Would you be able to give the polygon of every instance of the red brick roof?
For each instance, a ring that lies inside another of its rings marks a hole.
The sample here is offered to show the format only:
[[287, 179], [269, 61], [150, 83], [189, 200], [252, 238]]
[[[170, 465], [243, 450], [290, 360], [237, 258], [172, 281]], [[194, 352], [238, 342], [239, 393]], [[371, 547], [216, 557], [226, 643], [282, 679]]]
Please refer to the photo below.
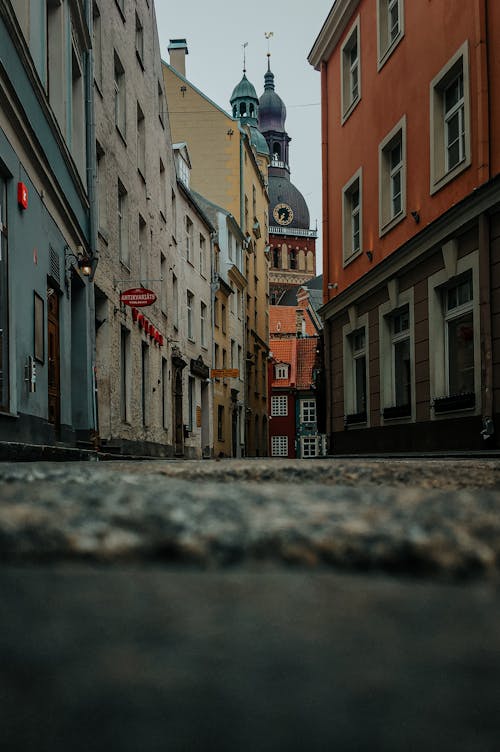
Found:
[[296, 367], [297, 363], [296, 356], [296, 338], [291, 338], [287, 339], [270, 339], [270, 349], [277, 364], [282, 363], [289, 365], [288, 379], [275, 379], [276, 370], [273, 365], [273, 372], [272, 387], [286, 387], [295, 386], [296, 376]]
[[316, 358], [316, 352], [319, 342], [317, 338], [297, 339], [297, 341], [297, 368], [296, 387], [300, 389], [309, 389], [313, 380], [313, 370]]
[[303, 313], [306, 324], [305, 334], [312, 336], [317, 334], [317, 331], [311, 320], [310, 316], [303, 306], [270, 306], [270, 338], [274, 335], [297, 334], [297, 310]]
[[313, 337], [309, 338], [280, 338], [270, 339], [270, 348], [275, 364], [284, 363], [290, 365], [288, 379], [279, 379], [275, 378], [276, 371], [274, 367], [271, 387], [293, 387], [301, 389], [308, 389], [313, 381], [313, 370], [316, 358], [316, 350], [318, 346], [318, 338]]

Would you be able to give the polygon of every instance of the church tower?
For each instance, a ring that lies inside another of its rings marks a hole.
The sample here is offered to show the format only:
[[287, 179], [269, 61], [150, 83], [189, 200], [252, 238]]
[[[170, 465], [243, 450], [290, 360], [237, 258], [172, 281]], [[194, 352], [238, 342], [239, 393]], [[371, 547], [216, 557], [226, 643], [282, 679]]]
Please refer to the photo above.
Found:
[[316, 243], [317, 231], [310, 229], [309, 211], [305, 199], [290, 179], [289, 152], [290, 138], [285, 128], [286, 112], [285, 104], [275, 90], [274, 75], [270, 68], [270, 56], [268, 53], [268, 68], [264, 78], [264, 91], [259, 101], [258, 118], [259, 129], [267, 143], [271, 157], [269, 172], [269, 223], [270, 269], [269, 281], [270, 291], [270, 303], [276, 305], [282, 296], [288, 289], [304, 283], [316, 276]]

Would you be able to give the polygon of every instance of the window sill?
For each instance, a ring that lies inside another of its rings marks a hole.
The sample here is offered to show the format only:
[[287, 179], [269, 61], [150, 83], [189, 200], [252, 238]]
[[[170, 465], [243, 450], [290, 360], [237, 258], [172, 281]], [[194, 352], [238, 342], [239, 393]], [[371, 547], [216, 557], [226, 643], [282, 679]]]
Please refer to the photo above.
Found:
[[344, 125], [356, 108], [361, 100], [361, 96], [358, 96], [358, 97], [355, 101], [351, 103], [342, 116], [341, 123], [342, 127]]
[[7, 418], [18, 419], [19, 418], [19, 414], [13, 413], [7, 410], [1, 410], [0, 408], [0, 416], [3, 417]]
[[362, 412], [350, 414], [346, 414], [344, 417], [344, 424], [345, 428], [354, 425], [367, 425], [367, 411], [362, 411]]
[[474, 392], [465, 393], [433, 398], [432, 405], [435, 414], [440, 414], [474, 409], [476, 405], [475, 394]]
[[115, 128], [121, 139], [125, 147], [127, 147], [127, 144], [126, 137], [122, 131], [118, 124], [115, 123]]
[[377, 69], [379, 73], [381, 70], [392, 55], [396, 48], [404, 37], [404, 33], [402, 30], [399, 35], [393, 40], [380, 57], [378, 61]]
[[405, 419], [411, 419], [412, 416], [411, 405], [399, 405], [387, 407], [382, 410], [382, 414], [384, 421], [388, 420]]
[[142, 71], [146, 70], [145, 69], [144, 63], [139, 51], [136, 48], [135, 54]]
[[434, 195], [471, 165], [471, 160], [470, 156], [466, 156], [462, 161], [449, 171], [438, 175], [431, 174], [431, 178], [430, 195]]
[[401, 222], [407, 216], [405, 208], [400, 213], [380, 226], [379, 231], [379, 237], [382, 237], [389, 232]]
[[98, 231], [98, 235], [105, 244], [107, 247], [109, 244], [109, 238], [107, 233], [103, 228], [99, 228]]
[[355, 259], [362, 255], [362, 252], [360, 248], [359, 250], [352, 254], [346, 258], [344, 258], [343, 264], [343, 268], [344, 268], [354, 261]]

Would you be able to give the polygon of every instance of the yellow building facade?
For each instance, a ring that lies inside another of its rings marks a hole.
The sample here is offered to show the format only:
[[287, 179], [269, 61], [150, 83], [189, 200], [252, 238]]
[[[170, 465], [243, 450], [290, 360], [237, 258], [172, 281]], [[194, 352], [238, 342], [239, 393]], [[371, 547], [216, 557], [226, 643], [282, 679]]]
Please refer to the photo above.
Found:
[[[191, 186], [200, 194], [227, 211], [236, 219], [245, 238], [242, 274], [247, 282], [242, 302], [242, 324], [244, 328], [244, 348], [240, 375], [245, 381], [244, 416], [245, 432], [244, 453], [248, 456], [263, 456], [267, 454], [268, 413], [267, 364], [269, 348], [269, 291], [268, 216], [269, 198], [267, 189], [269, 156], [267, 144], [257, 128], [258, 99], [253, 87], [244, 75], [231, 97], [232, 114], [228, 113], [196, 88], [185, 76], [185, 58], [187, 47], [184, 40], [172, 40], [169, 50], [171, 64], [163, 63], [163, 73], [173, 141], [185, 141], [188, 145], [192, 163]], [[225, 419], [231, 414], [231, 385], [228, 385], [223, 402]], [[215, 343], [222, 348], [224, 339], [221, 325], [218, 332], [214, 321]], [[218, 436], [218, 414], [214, 409], [214, 437]], [[221, 313], [225, 295], [219, 290], [217, 294]], [[222, 368], [222, 351], [218, 359]]]

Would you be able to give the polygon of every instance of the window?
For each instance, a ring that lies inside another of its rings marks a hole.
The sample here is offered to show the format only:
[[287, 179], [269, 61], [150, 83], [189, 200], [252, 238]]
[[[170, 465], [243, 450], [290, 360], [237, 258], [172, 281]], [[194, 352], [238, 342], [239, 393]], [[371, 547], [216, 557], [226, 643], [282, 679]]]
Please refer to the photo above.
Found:
[[226, 331], [226, 317], [227, 319], [226, 312], [226, 306], [223, 304], [221, 304], [221, 320], [222, 330], [224, 334]]
[[[66, 34], [61, 33], [64, 17], [66, 10], [61, 4], [54, 0], [46, 0], [46, 47], [45, 51], [46, 59], [46, 88], [50, 104], [63, 133], [66, 129], [67, 84], [66, 79]], [[95, 59], [97, 65], [100, 46], [100, 18], [98, 8], [94, 5], [93, 12], [93, 21], [94, 43], [97, 47]], [[20, 16], [23, 12], [20, 8], [16, 8], [16, 14], [20, 23], [22, 23]], [[36, 29], [36, 19], [31, 19], [30, 26]]]
[[173, 325], [177, 330], [178, 328], [179, 301], [178, 296], [178, 281], [176, 275], [172, 272], [172, 295], [173, 317]]
[[349, 116], [361, 97], [361, 84], [360, 61], [359, 51], [360, 49], [360, 26], [358, 17], [341, 49], [341, 90], [342, 112], [342, 122]]
[[8, 246], [7, 242], [8, 238], [7, 227], [7, 188], [6, 181], [0, 176], [0, 289], [2, 293], [0, 296], [0, 408], [3, 410], [8, 410], [9, 397], [9, 343], [8, 292], [9, 288], [8, 281]]
[[164, 164], [162, 159], [160, 158], [159, 168], [160, 188], [160, 213], [163, 220], [166, 221], [167, 212], [166, 208], [167, 202], [167, 186], [165, 168]]
[[169, 390], [168, 367], [168, 362], [166, 358], [162, 358], [161, 364], [162, 380], [162, 427], [166, 430], [169, 426]]
[[162, 253], [160, 259], [160, 276], [161, 280], [160, 299], [160, 306], [161, 310], [165, 315], [167, 312], [167, 261], [166, 257]]
[[145, 119], [144, 114], [138, 102], [137, 104], [137, 167], [139, 172], [143, 179], [145, 179], [146, 151], [146, 142]]
[[228, 255], [229, 259], [232, 263], [233, 260], [234, 254], [234, 249], [235, 241], [234, 237], [231, 232], [228, 232]]
[[130, 390], [131, 386], [130, 381], [130, 333], [125, 327], [121, 327], [121, 340], [120, 363], [121, 368], [120, 379], [121, 384], [120, 397], [121, 420], [128, 423], [130, 419]]
[[194, 296], [189, 290], [186, 297], [187, 309], [187, 335], [189, 340], [194, 340], [193, 319], [193, 314]]
[[367, 386], [368, 382], [367, 365], [368, 360], [367, 353], [366, 333], [368, 329], [368, 315], [359, 318], [352, 313], [352, 323], [344, 327], [344, 397], [345, 421], [346, 425], [361, 423], [366, 423], [368, 418], [368, 397]]
[[164, 129], [165, 106], [165, 100], [161, 83], [158, 80], [158, 112], [160, 123]]
[[214, 325], [218, 327], [219, 327], [219, 300], [216, 298], [214, 301]]
[[188, 430], [193, 432], [195, 424], [195, 378], [190, 375], [188, 379]]
[[404, 29], [404, 0], [377, 0], [378, 47], [378, 52], [379, 70], [390, 56], [395, 48], [403, 37]]
[[272, 436], [271, 443], [271, 456], [281, 456], [288, 457], [288, 436]]
[[136, 55], [139, 62], [142, 68], [144, 68], [144, 32], [142, 23], [136, 11], [135, 17], [136, 27]]
[[71, 151], [76, 164], [81, 176], [85, 176], [86, 162], [86, 143], [85, 110], [83, 68], [80, 50], [75, 41], [75, 34], [72, 28], [72, 45], [71, 68], [72, 81], [71, 100]]
[[102, 86], [102, 45], [101, 22], [100, 10], [95, 2], [93, 4], [93, 52], [94, 74], [94, 80], [100, 89]]
[[185, 225], [186, 247], [186, 258], [188, 262], [192, 263], [193, 249], [193, 223], [187, 215], [185, 218]]
[[458, 259], [458, 243], [450, 240], [442, 249], [446, 268], [429, 278], [429, 331], [430, 387], [433, 400], [434, 417], [442, 413], [465, 409], [480, 409], [481, 362], [479, 334], [479, 302], [477, 293], [479, 272], [478, 251]]
[[383, 419], [412, 418], [415, 399], [414, 389], [413, 358], [414, 341], [413, 328], [414, 292], [412, 287], [400, 293], [397, 280], [393, 279], [388, 284], [389, 301], [379, 307], [379, 326], [380, 400]]
[[431, 140], [431, 193], [435, 192], [470, 165], [470, 119], [468, 46], [466, 42], [449, 62], [432, 81], [430, 89], [431, 103], [431, 122], [430, 126]]
[[287, 379], [288, 377], [288, 365], [286, 364], [280, 364], [275, 366], [275, 378], [278, 379]]
[[147, 228], [146, 222], [140, 214], [139, 216], [138, 226], [139, 240], [139, 266], [140, 282], [147, 287], [149, 276], [148, 268], [149, 268]]
[[362, 245], [362, 174], [360, 169], [347, 185], [343, 188], [343, 242], [344, 264], [348, 263], [356, 256], [360, 254]]
[[200, 274], [205, 277], [206, 271], [206, 241], [204, 236], [201, 233], [199, 236], [199, 262]]
[[143, 426], [148, 426], [149, 400], [149, 346], [146, 342], [142, 342], [142, 348], [141, 353], [142, 357], [141, 361], [142, 381], [141, 399], [142, 411], [142, 420]]
[[121, 134], [125, 139], [126, 131], [126, 98], [125, 75], [124, 69], [119, 58], [115, 51], [114, 58], [114, 82], [115, 104], [115, 125]]
[[231, 338], [230, 353], [230, 366], [232, 369], [237, 367], [236, 360], [236, 345], [235, 341]]
[[220, 357], [219, 352], [220, 354], [220, 349], [219, 345], [215, 342], [214, 349], [214, 368], [217, 369], [220, 367]]
[[217, 412], [217, 435], [218, 441], [224, 441], [224, 405], [218, 405]]
[[277, 247], [274, 247], [272, 253], [272, 264], [273, 268], [278, 269], [282, 268], [281, 267], [281, 249]]
[[176, 197], [174, 192], [172, 189], [171, 195], [171, 199], [172, 221], [172, 226], [171, 230], [172, 236], [175, 239], [177, 235], [176, 227], [177, 223], [177, 214]]
[[128, 230], [128, 207], [127, 192], [120, 180], [118, 183], [118, 239], [119, 255], [120, 259], [125, 265], [129, 266], [129, 253]]
[[289, 266], [290, 270], [296, 270], [297, 268], [297, 253], [295, 249], [290, 249], [289, 254]]
[[271, 416], [288, 416], [288, 399], [287, 395], [280, 395], [276, 396], [271, 396]]
[[302, 454], [303, 458], [314, 457], [318, 455], [318, 438], [315, 436], [303, 436], [302, 439]]
[[200, 331], [201, 345], [206, 348], [206, 332], [207, 310], [207, 306], [201, 301], [200, 308]]
[[232, 291], [230, 295], [229, 296], [230, 312], [233, 316], [235, 313], [235, 295], [234, 286], [232, 282], [230, 283], [231, 291]]
[[105, 157], [105, 153], [100, 144], [96, 141], [97, 173], [98, 208], [98, 225], [100, 230], [104, 230], [107, 226], [107, 189], [105, 169], [106, 162]]
[[125, 0], [115, 0], [116, 3], [124, 20], [125, 20]]
[[386, 137], [379, 147], [379, 231], [381, 235], [388, 231], [406, 216], [406, 170], [405, 166], [406, 158], [406, 120], [404, 117]]
[[303, 423], [316, 423], [316, 400], [301, 400], [301, 419]]

